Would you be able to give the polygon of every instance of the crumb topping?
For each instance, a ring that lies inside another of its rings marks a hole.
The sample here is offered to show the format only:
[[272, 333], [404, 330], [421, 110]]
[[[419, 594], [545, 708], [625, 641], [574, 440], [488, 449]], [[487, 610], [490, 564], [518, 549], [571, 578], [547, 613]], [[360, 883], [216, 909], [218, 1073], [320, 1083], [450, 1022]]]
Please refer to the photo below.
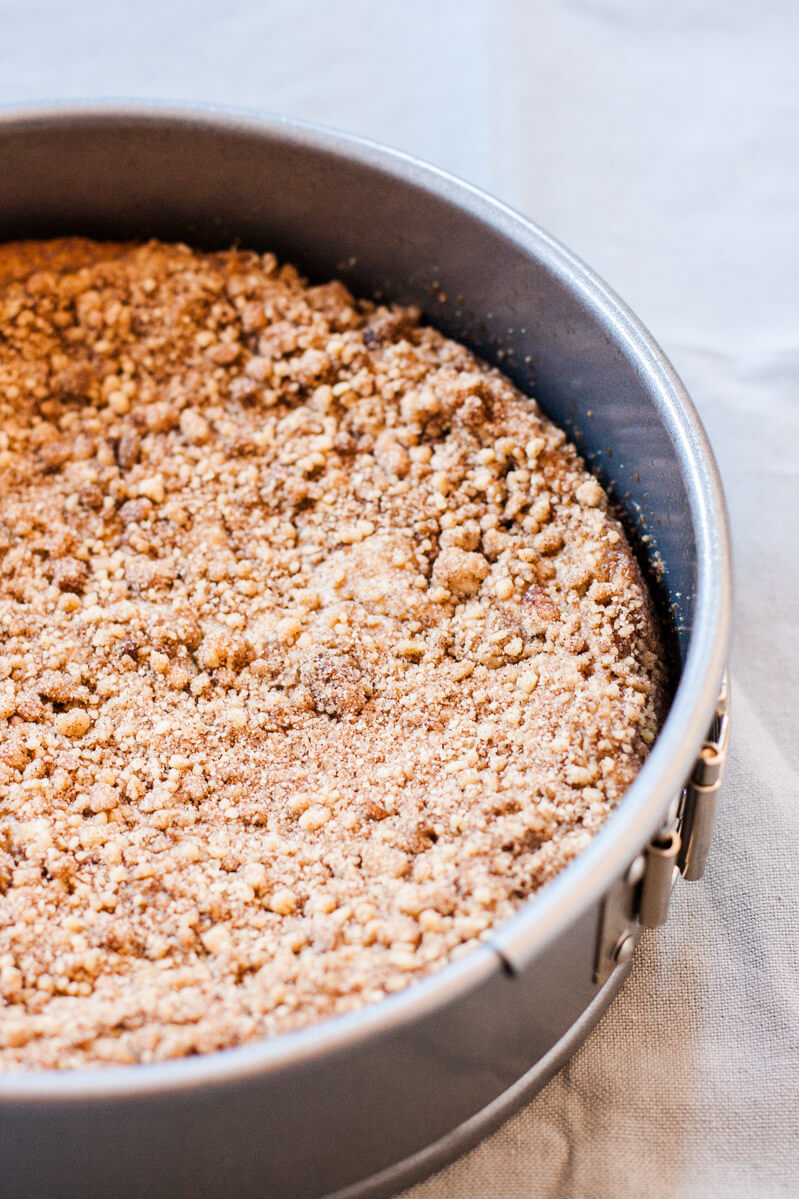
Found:
[[439, 967], [486, 935], [583, 848], [634, 778], [657, 732], [666, 701], [663, 652], [645, 585], [607, 498], [564, 436], [498, 372], [421, 322], [417, 310], [356, 301], [340, 282], [311, 286], [268, 253], [198, 253], [178, 244], [112, 245], [69, 239], [0, 249], [0, 1069], [49, 1068], [146, 1061], [209, 1051], [268, 1036], [377, 1000]]

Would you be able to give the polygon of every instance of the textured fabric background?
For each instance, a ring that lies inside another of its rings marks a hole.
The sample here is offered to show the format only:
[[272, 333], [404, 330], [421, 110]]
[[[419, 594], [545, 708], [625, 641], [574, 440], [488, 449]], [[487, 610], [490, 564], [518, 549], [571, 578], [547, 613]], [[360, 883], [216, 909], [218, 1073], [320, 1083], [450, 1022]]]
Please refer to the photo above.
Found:
[[550, 1199], [799, 1196], [799, 743], [796, 712], [799, 665], [799, 266], [799, 10], [792, 0], [416, 0], [391, 4], [318, 0], [186, 0], [58, 4], [53, 0], [0, 0], [0, 102], [119, 96], [204, 100], [284, 112], [375, 137], [453, 170], [514, 204], [588, 260], [642, 316], [684, 377], [708, 429], [725, 480], [734, 532], [737, 593], [732, 670], [734, 709], [732, 760], [711, 864], [703, 882], [677, 887], [668, 928], [645, 939], [622, 995], [575, 1058], [531, 1104], [468, 1156], [407, 1194], [414, 1199]]

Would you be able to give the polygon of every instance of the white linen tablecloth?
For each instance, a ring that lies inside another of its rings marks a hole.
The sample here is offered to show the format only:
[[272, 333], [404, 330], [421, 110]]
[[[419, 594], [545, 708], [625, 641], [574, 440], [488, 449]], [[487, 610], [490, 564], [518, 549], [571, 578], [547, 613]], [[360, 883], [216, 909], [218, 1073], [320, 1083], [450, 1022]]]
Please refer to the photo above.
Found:
[[737, 597], [732, 669], [734, 716], [731, 760], [711, 863], [702, 883], [677, 886], [668, 927], [644, 938], [629, 983], [582, 1049], [538, 1097], [468, 1156], [408, 1193], [409, 1199], [555, 1199], [799, 1196], [799, 748], [796, 711], [799, 664], [799, 223], [799, 8], [790, 0], [412, 0], [388, 5], [344, 0], [185, 0], [60, 4], [52, 0], [0, 0], [0, 103], [118, 96], [219, 102], [314, 119], [398, 146], [477, 182], [532, 217], [595, 267], [647, 323], [681, 373], [707, 426], [725, 481], [734, 535]]

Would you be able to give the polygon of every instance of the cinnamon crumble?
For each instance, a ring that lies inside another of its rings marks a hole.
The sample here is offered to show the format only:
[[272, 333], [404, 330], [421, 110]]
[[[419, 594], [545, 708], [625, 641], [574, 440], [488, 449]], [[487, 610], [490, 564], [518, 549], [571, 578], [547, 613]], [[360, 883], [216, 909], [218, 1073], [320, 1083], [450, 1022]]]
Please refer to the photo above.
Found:
[[223, 1048], [295, 1028], [378, 999], [429, 973], [487, 934], [583, 848], [636, 775], [661, 721], [666, 697], [662, 648], [645, 585], [607, 498], [564, 436], [502, 376], [405, 309], [356, 301], [340, 282], [311, 287], [269, 253], [197, 253], [182, 245], [121, 246], [73, 239], [0, 247], [0, 1069], [47, 1068], [148, 1061]]

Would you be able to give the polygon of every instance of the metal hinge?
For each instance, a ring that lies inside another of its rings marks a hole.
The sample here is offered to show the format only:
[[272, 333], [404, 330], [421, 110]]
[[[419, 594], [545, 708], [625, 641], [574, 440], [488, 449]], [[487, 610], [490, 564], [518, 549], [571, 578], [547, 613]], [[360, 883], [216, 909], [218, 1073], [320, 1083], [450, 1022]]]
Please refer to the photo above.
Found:
[[703, 877], [709, 851], [728, 748], [729, 730], [729, 692], [726, 676], [723, 680], [715, 715], [709, 734], [698, 755], [692, 775], [684, 789], [678, 818], [682, 845], [678, 859], [680, 873], [690, 882]]
[[672, 888], [680, 873], [688, 880], [701, 879], [706, 865], [728, 746], [729, 726], [728, 684], [724, 676], [715, 715], [708, 736], [699, 752], [689, 780], [671, 806], [661, 827], [643, 851], [633, 861], [624, 875], [605, 896], [600, 924], [594, 980], [598, 984], [603, 984], [615, 968], [631, 958], [642, 927], [658, 927], [666, 921]]

